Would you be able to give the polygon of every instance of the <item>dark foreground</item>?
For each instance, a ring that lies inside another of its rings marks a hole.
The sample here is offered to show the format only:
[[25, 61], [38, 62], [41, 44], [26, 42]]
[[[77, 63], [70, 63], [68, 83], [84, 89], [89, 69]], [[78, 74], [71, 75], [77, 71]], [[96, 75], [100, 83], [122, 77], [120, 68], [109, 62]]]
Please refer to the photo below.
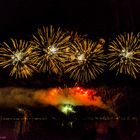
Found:
[[58, 120], [53, 118], [52, 120], [48, 120], [45, 118], [30, 118], [30, 120], [27, 120], [15, 118], [15, 120], [9, 120], [5, 118], [5, 120], [1, 120], [0, 123], [0, 140], [139, 140], [140, 138], [140, 126], [139, 121], [133, 120], [113, 121], [107, 120], [109, 121], [85, 120]]

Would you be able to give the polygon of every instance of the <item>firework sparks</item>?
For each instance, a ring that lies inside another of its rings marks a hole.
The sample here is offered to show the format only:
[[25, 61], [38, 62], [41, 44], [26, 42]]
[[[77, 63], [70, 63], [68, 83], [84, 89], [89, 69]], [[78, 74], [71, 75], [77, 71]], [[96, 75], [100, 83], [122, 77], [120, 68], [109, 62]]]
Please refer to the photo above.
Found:
[[137, 73], [139, 73], [140, 69], [140, 39], [139, 34], [135, 35], [132, 33], [126, 33], [123, 35], [118, 35], [118, 37], [109, 44], [109, 58], [110, 70], [115, 69], [117, 69], [117, 74], [120, 73], [122, 73], [130, 75], [135, 78], [137, 77]]
[[28, 76], [32, 76], [33, 72], [37, 70], [36, 69], [33, 64], [31, 60], [32, 50], [30, 45], [29, 42], [27, 42], [23, 40], [19, 40], [19, 43], [17, 40], [11, 39], [11, 44], [8, 45], [6, 42], [4, 42], [1, 44], [0, 53], [0, 66], [2, 66], [4, 68], [10, 67], [12, 69], [10, 73], [10, 76], [15, 76], [15, 78], [27, 78]]
[[83, 40], [88, 36], [86, 35], [82, 35], [77, 32], [72, 32], [74, 31], [70, 32], [69, 31], [70, 37], [71, 35], [70, 42], [72, 42], [78, 40], [82, 41]]
[[105, 42], [103, 39], [101, 39], [97, 42], [94, 42], [90, 40], [84, 39], [82, 40], [76, 40], [72, 43], [71, 43], [69, 51], [69, 56], [65, 64], [65, 73], [69, 73], [70, 74], [70, 78], [74, 78], [73, 79], [78, 81], [79, 82], [88, 82], [91, 80], [96, 78], [97, 76], [98, 75], [103, 72], [103, 69], [105, 65], [105, 60], [103, 46]]
[[85, 89], [81, 87], [75, 87], [71, 89], [71, 93], [72, 92], [75, 94], [79, 94], [83, 96], [88, 97], [91, 99], [96, 93], [96, 91], [92, 89]]
[[56, 31], [52, 26], [48, 27], [43, 27], [43, 29], [38, 29], [38, 33], [37, 35], [33, 35], [33, 41], [31, 41], [31, 43], [34, 48], [34, 61], [37, 66], [38, 67], [40, 71], [45, 72], [47, 71], [52, 72], [56, 74], [60, 73], [63, 66], [63, 64], [65, 60], [66, 55], [64, 52], [64, 50], [66, 50], [70, 36], [66, 33], [64, 33], [59, 27]]
[[72, 105], [68, 104], [63, 104], [65, 105], [60, 105], [59, 109], [60, 109], [61, 112], [67, 115], [71, 113], [75, 113], [75, 111]]

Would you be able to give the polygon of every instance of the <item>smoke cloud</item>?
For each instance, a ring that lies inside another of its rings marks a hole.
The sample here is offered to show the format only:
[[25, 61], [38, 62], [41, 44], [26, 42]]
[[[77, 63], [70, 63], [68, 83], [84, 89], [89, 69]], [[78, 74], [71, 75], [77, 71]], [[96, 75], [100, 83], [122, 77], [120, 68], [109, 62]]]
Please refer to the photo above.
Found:
[[46, 106], [51, 105], [57, 107], [60, 105], [65, 104], [70, 104], [74, 106], [95, 106], [99, 108], [104, 109], [110, 112], [114, 112], [113, 111], [110, 106], [109, 106], [104, 102], [102, 100], [101, 96], [94, 95], [90, 96], [87, 94], [85, 94], [75, 91], [74, 88], [65, 88], [63, 89], [59, 88], [41, 89], [37, 90], [33, 89], [19, 88], [13, 87], [10, 87], [6, 88], [0, 88], [0, 106], [11, 107], [17, 107], [20, 105], [37, 106], [38, 104], [38, 103], [43, 105]]

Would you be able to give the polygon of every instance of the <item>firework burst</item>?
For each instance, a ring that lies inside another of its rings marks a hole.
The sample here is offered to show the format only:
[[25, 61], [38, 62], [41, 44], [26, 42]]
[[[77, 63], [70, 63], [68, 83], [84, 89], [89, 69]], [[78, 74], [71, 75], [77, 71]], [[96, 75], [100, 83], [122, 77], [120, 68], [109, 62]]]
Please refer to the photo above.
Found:
[[140, 69], [140, 38], [139, 34], [135, 35], [132, 33], [124, 33], [124, 35], [118, 35], [118, 37], [109, 44], [109, 57], [108, 55], [109, 60], [110, 70], [115, 69], [117, 69], [117, 74], [120, 73], [122, 73], [130, 75], [135, 78], [137, 78], [137, 73], [139, 73]]
[[78, 39], [71, 43], [71, 44], [69, 47], [69, 56], [65, 64], [65, 73], [69, 73], [70, 77], [79, 82], [88, 82], [91, 80], [96, 78], [97, 76], [98, 75], [103, 72], [103, 69], [105, 65], [104, 54], [103, 46], [105, 42], [103, 39], [101, 39], [97, 42], [93, 42], [93, 41], [87, 39], [79, 40]]
[[82, 35], [77, 32], [76, 32], [70, 31], [72, 32], [68, 32], [71, 38], [70, 37], [70, 42], [76, 41], [77, 40], [81, 41], [85, 39], [87, 36], [88, 35]]
[[60, 105], [59, 108], [61, 112], [67, 115], [71, 113], [75, 113], [74, 107], [72, 105], [68, 104], [63, 104], [65, 105]]
[[9, 68], [11, 69], [10, 76], [15, 76], [15, 78], [26, 78], [30, 76], [32, 76], [33, 72], [37, 69], [33, 66], [33, 64], [31, 60], [32, 49], [29, 42], [22, 40], [17, 41], [16, 39], [11, 39], [11, 43], [8, 44], [5, 42], [2, 43], [0, 49], [0, 66], [4, 68], [10, 67]]
[[61, 69], [65, 60], [66, 55], [64, 52], [64, 51], [67, 47], [70, 36], [66, 33], [64, 32], [59, 28], [55, 30], [52, 26], [48, 27], [43, 27], [42, 29], [38, 29], [38, 33], [37, 35], [33, 35], [33, 39], [31, 42], [31, 43], [34, 48], [34, 62], [37, 66], [39, 70], [40, 71], [45, 72], [47, 71], [52, 72], [56, 74], [61, 73]]

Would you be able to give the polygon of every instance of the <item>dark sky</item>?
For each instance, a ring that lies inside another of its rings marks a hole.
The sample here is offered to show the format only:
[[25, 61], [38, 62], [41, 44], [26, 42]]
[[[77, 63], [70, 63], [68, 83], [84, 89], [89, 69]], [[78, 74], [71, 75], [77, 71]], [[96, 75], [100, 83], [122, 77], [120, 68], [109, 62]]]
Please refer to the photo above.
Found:
[[92, 35], [107, 36], [107, 37], [117, 32], [130, 31], [139, 31], [140, 20], [139, 11], [140, 1], [138, 0], [82, 0], [0, 0], [0, 34], [1, 38], [5, 36], [7, 37], [21, 34], [25, 36], [29, 33], [32, 33], [36, 27], [43, 25], [53, 24], [59, 26], [66, 28], [66, 29], [77, 30], [84, 33]]
[[[139, 11], [140, 4], [140, 0], [83, 0], [0, 0], [0, 42], [4, 40], [5, 41], [11, 37], [29, 38], [31, 37], [32, 33], [36, 32], [36, 28], [45, 25], [54, 24], [52, 25], [60, 26], [65, 29], [72, 30], [77, 30], [81, 33], [89, 34], [91, 38], [97, 37], [102, 37], [108, 39], [118, 33], [126, 31], [132, 31], [136, 32], [140, 31], [140, 9]], [[7, 84], [7, 77], [5, 80]], [[114, 76], [116, 75], [112, 75], [112, 77]], [[110, 80], [111, 82], [114, 80]], [[120, 80], [117, 81], [120, 82]]]

